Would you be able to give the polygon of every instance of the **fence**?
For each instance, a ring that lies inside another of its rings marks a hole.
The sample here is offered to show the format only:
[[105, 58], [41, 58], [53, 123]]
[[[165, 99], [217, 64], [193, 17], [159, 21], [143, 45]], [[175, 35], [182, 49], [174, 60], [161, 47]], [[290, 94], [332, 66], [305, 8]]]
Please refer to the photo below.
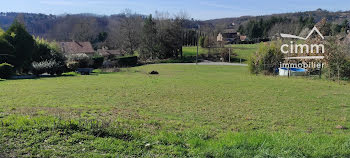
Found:
[[230, 62], [241, 63], [246, 61], [246, 59], [239, 58], [237, 54], [235, 53], [233, 48], [225, 47], [210, 47], [202, 49], [204, 48], [199, 49], [198, 55], [198, 59], [199, 61], [203, 61], [222, 62]]
[[[256, 72], [261, 72], [266, 75], [273, 75], [275, 76], [280, 75], [279, 71], [281, 71], [280, 68], [285, 68], [280, 65], [282, 64], [262, 64], [262, 66], [257, 68]], [[303, 73], [299, 73], [303, 75], [300, 76], [312, 78], [317, 77], [321, 78], [322, 76], [322, 68], [309, 68], [311, 69], [306, 69], [307, 71]], [[288, 77], [293, 76], [293, 75], [292, 71], [296, 68], [299, 68], [297, 67], [285, 67], [286, 69], [284, 70], [288, 71], [287, 74]]]

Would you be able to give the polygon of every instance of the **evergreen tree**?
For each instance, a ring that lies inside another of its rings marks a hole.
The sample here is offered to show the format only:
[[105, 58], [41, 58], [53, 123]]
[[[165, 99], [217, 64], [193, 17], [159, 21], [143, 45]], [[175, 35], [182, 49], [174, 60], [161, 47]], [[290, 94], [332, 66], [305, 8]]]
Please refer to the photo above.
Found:
[[238, 32], [243, 35], [244, 33], [245, 35], [245, 30], [243, 29], [245, 29], [243, 25], [240, 25], [238, 29]]
[[200, 36], [199, 40], [199, 44], [203, 49], [204, 47], [205, 36]]
[[0, 64], [3, 63], [13, 63], [15, 59], [14, 60], [14, 56], [12, 56], [12, 55], [14, 51], [14, 47], [7, 41], [2, 37], [0, 35]]
[[14, 47], [14, 51], [13, 55], [15, 56], [15, 60], [13, 60], [11, 64], [14, 65], [15, 69], [21, 73], [22, 72], [28, 72], [30, 69], [32, 60], [32, 56], [35, 43], [35, 42], [32, 36], [26, 31], [25, 26], [17, 21], [14, 21], [14, 22], [4, 35], [4, 38]]

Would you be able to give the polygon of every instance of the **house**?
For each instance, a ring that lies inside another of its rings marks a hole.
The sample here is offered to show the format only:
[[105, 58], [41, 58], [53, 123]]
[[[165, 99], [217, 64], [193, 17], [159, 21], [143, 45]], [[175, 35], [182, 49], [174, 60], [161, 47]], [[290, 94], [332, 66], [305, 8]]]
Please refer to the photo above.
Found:
[[217, 37], [217, 41], [220, 42], [224, 41], [223, 40], [223, 37], [221, 33], [219, 33]]
[[239, 37], [239, 34], [233, 29], [225, 29], [222, 34], [224, 41], [229, 42], [227, 43], [232, 43], [236, 41]]
[[95, 51], [92, 46], [90, 42], [79, 42], [74, 41], [70, 42], [59, 42], [59, 47], [60, 45], [61, 51], [65, 54], [85, 54], [89, 56], [93, 56], [95, 53]]
[[120, 56], [124, 56], [124, 53], [122, 51], [118, 50], [110, 50], [106, 47], [102, 47], [102, 49], [98, 49], [97, 52], [98, 54], [104, 57], [111, 57]]

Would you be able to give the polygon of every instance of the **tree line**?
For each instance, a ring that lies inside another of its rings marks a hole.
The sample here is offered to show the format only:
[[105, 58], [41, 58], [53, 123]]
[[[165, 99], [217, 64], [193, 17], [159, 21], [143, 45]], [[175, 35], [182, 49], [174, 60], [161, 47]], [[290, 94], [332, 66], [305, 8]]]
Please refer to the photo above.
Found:
[[[290, 18], [286, 17], [277, 17], [273, 16], [267, 19], [262, 18], [251, 20], [246, 23], [239, 26], [238, 31], [242, 34], [247, 35], [251, 39], [255, 39], [270, 38], [280, 33], [286, 33], [304, 36], [314, 27], [316, 23], [314, 17], [310, 16], [305, 17], [301, 16], [297, 19]], [[322, 30], [320, 30], [324, 36], [333, 36], [337, 35], [341, 33], [345, 33], [348, 26], [348, 20], [344, 20], [343, 22], [339, 23], [334, 23], [327, 21], [323, 27], [322, 25]]]
[[[7, 17], [0, 17], [0, 26], [6, 30], [10, 27], [11, 18], [15, 19], [26, 26], [28, 32], [33, 35], [42, 37], [50, 41], [90, 41], [95, 49], [99, 49], [106, 45], [110, 49], [119, 49], [128, 54], [133, 54], [138, 51], [141, 41], [142, 30], [144, 23], [148, 16], [135, 13], [127, 9], [121, 12], [123, 13], [107, 16], [101, 16], [90, 14], [61, 15], [57, 16], [53, 15], [35, 14], [27, 14], [25, 13], [21, 14], [11, 13], [7, 14]], [[177, 30], [182, 34], [180, 40], [183, 45], [196, 45], [198, 39], [196, 32], [193, 28], [197, 26], [198, 21], [191, 19], [187, 17], [181, 19], [181, 30]], [[171, 23], [176, 25], [176, 17], [182, 16], [186, 13], [180, 13], [174, 16], [170, 16], [166, 13], [156, 12], [153, 17], [157, 25], [157, 29], [168, 27], [163, 23]], [[159, 31], [160, 34], [165, 32]], [[162, 15], [164, 17], [157, 18]]]
[[[151, 15], [145, 17], [128, 12], [124, 14], [123, 18], [118, 20], [115, 28], [109, 28], [109, 30], [94, 31], [94, 22], [86, 19], [81, 19], [82, 23], [78, 22], [76, 27], [71, 30], [76, 30], [72, 37], [78, 41], [92, 41], [98, 49], [106, 45], [112, 49], [120, 49], [125, 55], [137, 55], [144, 60], [154, 60], [170, 58], [178, 58], [182, 56], [182, 47], [191, 36], [185, 34], [191, 31], [185, 28], [187, 18], [186, 14], [180, 14], [173, 17], [162, 13], [156, 13], [155, 18]], [[64, 69], [65, 66], [70, 65], [66, 63], [67, 57], [63, 55], [55, 39], [50, 42], [39, 37], [35, 37], [28, 32], [25, 24], [19, 20], [15, 20], [11, 26], [6, 31], [0, 30], [0, 63], [8, 63], [12, 65], [18, 74], [27, 74], [41, 67], [54, 67], [58, 72], [49, 71], [53, 74], [61, 74], [60, 68]], [[62, 38], [68, 32], [61, 32]], [[191, 35], [197, 38], [196, 33]], [[191, 40], [191, 44], [195, 43]]]

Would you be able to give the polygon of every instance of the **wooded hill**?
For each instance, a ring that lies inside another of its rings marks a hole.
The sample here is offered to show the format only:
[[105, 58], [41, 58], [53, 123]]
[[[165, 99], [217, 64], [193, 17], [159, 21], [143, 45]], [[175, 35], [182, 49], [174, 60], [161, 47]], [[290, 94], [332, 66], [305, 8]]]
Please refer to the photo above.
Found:
[[[113, 38], [107, 41], [107, 45], [118, 48], [117, 43], [113, 43], [118, 35], [117, 29], [120, 28], [123, 19], [127, 18], [125, 14], [119, 14], [107, 16], [102, 16], [93, 14], [57, 15], [52, 15], [25, 13], [0, 13], [0, 27], [7, 30], [15, 19], [22, 23], [24, 23], [29, 33], [33, 35], [43, 37], [49, 40], [64, 41], [69, 41], [73, 40], [80, 41], [89, 41], [93, 43], [97, 43], [105, 38]], [[314, 11], [278, 14], [259, 16], [245, 16], [241, 17], [216, 19], [203, 21], [192, 20], [186, 20], [184, 27], [192, 31], [187, 33], [192, 35], [187, 41], [190, 43], [195, 43], [196, 39], [193, 31], [200, 25], [201, 32], [215, 36], [215, 34], [225, 29], [230, 28], [240, 32], [252, 38], [264, 38], [272, 36], [280, 31], [281, 27], [288, 30], [284, 33], [292, 33], [299, 34], [304, 28], [317, 22], [326, 17], [328, 23], [333, 24], [341, 24], [350, 19], [350, 11], [345, 11], [333, 12], [319, 9]], [[340, 31], [343, 26], [330, 26], [335, 30]], [[138, 14], [141, 23], [147, 16]]]
[[349, 20], [350, 22], [350, 11], [345, 11], [331, 12], [326, 10], [318, 9], [319, 10], [302, 12], [288, 13], [277, 14], [258, 16], [246, 16], [229, 18], [225, 18], [215, 19], [205, 21], [203, 22], [209, 23], [213, 25], [218, 27], [223, 26], [228, 26], [234, 22], [236, 26], [237, 30], [240, 24], [244, 24], [249, 22], [251, 20], [255, 20], [262, 19], [266, 20], [272, 17], [284, 17], [292, 19], [298, 19], [301, 17], [305, 17], [303, 18], [309, 17], [313, 17], [316, 22], [320, 21], [324, 18], [326, 18], [328, 22], [336, 23], [339, 24], [343, 22], [345, 20]]

